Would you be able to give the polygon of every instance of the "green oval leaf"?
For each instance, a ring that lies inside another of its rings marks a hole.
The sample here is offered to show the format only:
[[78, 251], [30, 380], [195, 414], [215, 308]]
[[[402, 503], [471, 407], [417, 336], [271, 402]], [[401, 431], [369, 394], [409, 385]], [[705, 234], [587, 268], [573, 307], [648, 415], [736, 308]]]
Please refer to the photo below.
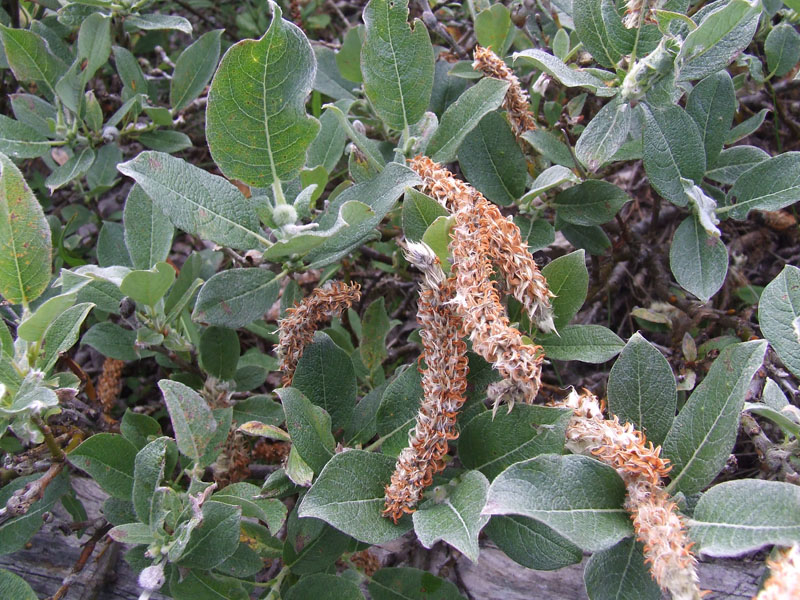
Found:
[[660, 195], [679, 206], [685, 206], [689, 202], [680, 178], [689, 179], [699, 183], [702, 179], [706, 168], [703, 141], [697, 126], [685, 110], [677, 106], [655, 109], [643, 104], [644, 123], [643, 134], [643, 158], [645, 169], [651, 184]]
[[572, 325], [564, 327], [558, 334], [543, 335], [536, 340], [541, 343], [548, 358], [559, 360], [578, 360], [583, 362], [600, 364], [609, 360], [621, 352], [625, 343], [612, 331], [605, 327], [598, 325]]
[[181, 453], [193, 460], [197, 461], [202, 457], [209, 443], [217, 430], [217, 423], [206, 401], [195, 391], [183, 384], [176, 381], [163, 379], [158, 382], [172, 423], [178, 448]]
[[49, 284], [51, 275], [51, 232], [40, 204], [28, 186], [19, 170], [8, 157], [0, 153], [0, 293], [7, 301], [26, 305], [39, 296]]
[[227, 50], [210, 86], [206, 119], [206, 137], [214, 160], [227, 177], [241, 180], [254, 187], [266, 187], [275, 182], [292, 180], [304, 164], [306, 150], [319, 131], [319, 122], [305, 114], [304, 101], [311, 89], [316, 71], [316, 59], [306, 36], [297, 26], [283, 19], [280, 7], [272, 1], [273, 19], [266, 33], [258, 40], [242, 40]]
[[276, 300], [280, 287], [280, 279], [276, 279], [273, 273], [263, 269], [249, 268], [247, 269], [233, 269], [215, 274], [200, 289], [192, 316], [193, 320], [235, 329], [245, 326], [262, 317]]
[[720, 238], [710, 235], [693, 215], [683, 221], [675, 232], [670, 249], [670, 268], [677, 281], [682, 287], [696, 296], [705, 303], [722, 287], [727, 273], [728, 263], [728, 251]]
[[590, 600], [661, 600], [662, 594], [659, 585], [654, 581], [644, 560], [642, 543], [628, 537], [612, 547], [593, 554], [587, 563], [584, 573], [584, 582]]
[[[735, 556], [757, 550], [769, 544], [788, 546], [800, 542], [800, 487], [783, 482], [748, 479], [722, 483], [712, 488], [702, 496], [696, 506], [690, 525], [690, 533], [693, 540], [698, 544], [700, 552], [712, 556]], [[759, 510], [753, 510], [752, 506], [757, 506]]]
[[296, 368], [291, 385], [307, 396], [311, 402], [325, 410], [330, 416], [333, 431], [349, 427], [356, 402], [357, 384], [353, 363], [348, 353], [335, 344], [329, 336], [321, 332], [315, 332], [313, 343], [306, 346]]
[[554, 203], [560, 218], [569, 223], [582, 226], [600, 225], [613, 219], [625, 203], [631, 200], [627, 193], [614, 184], [600, 180], [588, 180], [560, 192], [556, 197]]
[[762, 293], [759, 303], [758, 316], [761, 330], [784, 364], [791, 372], [800, 377], [800, 269], [790, 265], [786, 265], [783, 270], [773, 281], [768, 284]]
[[729, 212], [734, 219], [745, 219], [751, 210], [775, 211], [790, 205], [800, 200], [800, 152], [786, 152], [759, 163], [740, 175], [728, 193], [726, 199], [726, 206], [716, 212], [722, 214]]
[[409, 567], [397, 567], [393, 568], [383, 568], [377, 571], [369, 581], [368, 588], [373, 600], [464, 600], [457, 587], [451, 582], [436, 576], [429, 572]]
[[527, 568], [539, 570], [556, 570], [581, 561], [584, 555], [581, 549], [539, 521], [527, 517], [494, 515], [483, 530], [508, 557]]
[[729, 74], [725, 71], [720, 71], [705, 78], [694, 87], [688, 97], [686, 104], [686, 111], [697, 125], [705, 148], [706, 163], [707, 168], [713, 166], [722, 149], [725, 137], [729, 130], [737, 105], [733, 83]]
[[605, 548], [633, 532], [627, 512], [622, 506], [626, 495], [625, 485], [614, 469], [590, 458], [578, 455], [543, 455], [513, 465], [500, 474], [491, 485], [484, 514], [497, 515], [521, 515], [540, 521], [584, 550], [592, 552]]
[[563, 450], [567, 425], [571, 416], [570, 412], [560, 409], [537, 406], [519, 405], [509, 412], [502, 411], [496, 415], [486, 410], [474, 418], [465, 426], [459, 438], [459, 457], [465, 468], [478, 470], [491, 480], [514, 463], [544, 454], [558, 454]]
[[481, 515], [490, 483], [480, 471], [469, 471], [460, 478], [460, 482], [455, 487], [447, 486], [445, 498], [440, 501], [437, 499], [424, 503], [413, 515], [414, 530], [421, 544], [430, 549], [437, 541], [442, 540], [461, 552], [473, 562], [477, 562], [479, 552], [478, 535], [489, 519], [489, 515]]
[[609, 410], [620, 418], [621, 422], [630, 422], [646, 434], [648, 440], [655, 445], [661, 445], [674, 419], [677, 400], [677, 386], [670, 364], [659, 351], [637, 332], [629, 340], [610, 372], [608, 382], [608, 394]]
[[475, 85], [468, 89], [453, 103], [446, 110], [442, 116], [439, 125], [427, 145], [426, 152], [434, 161], [444, 163], [455, 160], [458, 149], [464, 139], [478, 124], [485, 115], [499, 107], [503, 100], [510, 84], [503, 80], [492, 78], [483, 78]]
[[499, 112], [490, 112], [480, 120], [477, 126], [465, 136], [458, 149], [458, 161], [468, 181], [491, 201], [501, 205], [508, 205], [524, 194], [527, 175], [527, 163], [505, 118]]
[[673, 423], [663, 444], [663, 455], [672, 462], [671, 481], [667, 491], [681, 491], [688, 495], [700, 491], [713, 480], [726, 463], [734, 445], [747, 389], [753, 376], [761, 365], [767, 346], [766, 340], [756, 340], [749, 342], [734, 344], [723, 349], [704, 380], [697, 387]]
[[171, 221], [178, 228], [224, 246], [240, 249], [249, 249], [270, 244], [259, 231], [259, 222], [252, 204], [234, 185], [223, 178], [209, 173], [183, 160], [162, 152], [144, 151], [132, 160], [116, 165], [119, 171], [135, 180]]
[[366, 36], [361, 55], [361, 63], [365, 92], [377, 114], [387, 126], [404, 131], [421, 119], [428, 106], [432, 91], [434, 75], [434, 62], [433, 49], [426, 27], [417, 19], [411, 28], [408, 23], [408, 0], [371, 0], [364, 10], [363, 19], [366, 26]]
[[411, 518], [404, 518], [396, 525], [381, 515], [385, 500], [385, 487], [391, 478], [395, 463], [394, 458], [381, 454], [358, 450], [348, 450], [334, 456], [325, 466], [312, 487], [303, 498], [298, 510], [299, 517], [316, 517], [360, 541], [371, 544], [383, 543], [401, 536], [411, 528]]
[[585, 301], [588, 292], [589, 274], [585, 262], [585, 253], [582, 249], [555, 259], [542, 269], [542, 275], [546, 278], [548, 286], [555, 296], [551, 301], [554, 315], [554, 323], [557, 330], [568, 324], [578, 311]]
[[106, 433], [99, 433], [90, 437], [68, 454], [69, 462], [89, 474], [103, 490], [115, 497], [124, 500], [130, 500], [134, 483], [134, 466], [137, 453], [136, 447], [121, 435]]

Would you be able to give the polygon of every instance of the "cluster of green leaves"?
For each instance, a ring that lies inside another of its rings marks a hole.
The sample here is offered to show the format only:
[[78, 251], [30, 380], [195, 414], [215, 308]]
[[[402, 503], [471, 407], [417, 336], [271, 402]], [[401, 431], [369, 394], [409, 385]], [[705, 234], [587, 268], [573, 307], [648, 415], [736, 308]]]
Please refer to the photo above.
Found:
[[[618, 356], [608, 376], [609, 411], [645, 432], [673, 464], [668, 488], [687, 515], [698, 551], [721, 557], [800, 540], [800, 496], [790, 484], [749, 479], [711, 486], [734, 448], [742, 410], [774, 421], [791, 441], [800, 423], [778, 384], [769, 379], [759, 403], [744, 398], [770, 344], [789, 371], [800, 378], [800, 269], [788, 267], [760, 294], [757, 319], [766, 340], [716, 339], [717, 356], [701, 384], [681, 388], [662, 353], [638, 333], [625, 342], [605, 325], [571, 323], [588, 297], [586, 254], [606, 254], [612, 244], [604, 228], [632, 198], [607, 177], [625, 162], [640, 160], [654, 192], [683, 211], [668, 258], [677, 285], [707, 302], [724, 284], [729, 257], [718, 226], [723, 219], [745, 219], [751, 211], [783, 209], [798, 200], [798, 152], [770, 156], [759, 147], [734, 144], [757, 130], [767, 116], [763, 111], [733, 126], [740, 91], [788, 76], [800, 57], [794, 14], [778, 1], [716, 0], [687, 16], [689, 2], [672, 0], [633, 30], [622, 26], [623, 5], [612, 0], [574, 0], [570, 7], [558, 2], [519, 29], [503, 4], [468, 3], [477, 40], [501, 54], [533, 87], [531, 109], [543, 126], [515, 139], [501, 106], [510, 83], [482, 76], [465, 60], [452, 64], [440, 58], [422, 21], [409, 22], [408, 0], [370, 0], [362, 24], [346, 32], [339, 51], [314, 43], [270, 1], [271, 19], [244, 10], [239, 27], [262, 37], [232, 44], [219, 63], [222, 31], [210, 31], [157, 69], [173, 69], [169, 79], [144, 73], [128, 42], [156, 29], [192, 33], [184, 18], [141, 12], [146, 4], [94, 1], [53, 7], [24, 28], [0, 27], [6, 61], [15, 78], [38, 92], [12, 96], [14, 117], [0, 116], [0, 291], [7, 303], [0, 338], [0, 425], [5, 446], [43, 441], [46, 421], [61, 411], [58, 390], [80, 388], [78, 376], [57, 371], [59, 357], [79, 341], [111, 359], [155, 362], [166, 377], [159, 382], [173, 437], [153, 418], [127, 411], [117, 433], [95, 433], [67, 455], [70, 464], [87, 473], [110, 495], [102, 508], [113, 539], [131, 546], [126, 558], [148, 585], [176, 598], [245, 598], [266, 585], [263, 597], [363, 599], [357, 569], [335, 578], [337, 559], [412, 531], [425, 548], [441, 540], [477, 562], [482, 534], [524, 567], [551, 570], [575, 563], [590, 551], [584, 582], [591, 599], [610, 598], [610, 582], [631, 597], [659, 599], [623, 504], [626, 489], [617, 472], [593, 459], [564, 453], [568, 410], [526, 405], [496, 416], [484, 404], [487, 386], [499, 377], [487, 362], [470, 353], [469, 397], [460, 417], [456, 456], [416, 512], [395, 524], [381, 515], [385, 486], [409, 437], [423, 393], [418, 369], [389, 358], [386, 342], [396, 304], [382, 297], [317, 334], [300, 359], [291, 387], [277, 389], [278, 402], [259, 392], [278, 362], [257, 344], [242, 353], [240, 333], [273, 344], [277, 336], [262, 318], [280, 297], [281, 315], [303, 294], [291, 275], [317, 269], [327, 281], [367, 243], [392, 257], [371, 267], [406, 276], [407, 267], [387, 230], [430, 244], [447, 268], [450, 218], [436, 201], [416, 190], [422, 182], [404, 163], [414, 153], [457, 165], [467, 180], [493, 202], [511, 208], [532, 252], [548, 247], [559, 231], [576, 249], [542, 269], [552, 291], [557, 334], [538, 334], [511, 299], [508, 313], [552, 360], [603, 364]], [[119, 221], [103, 223], [92, 264], [80, 264], [65, 243], [74, 228], [45, 213], [12, 159], [43, 159], [50, 193], [68, 184], [91, 199], [118, 185], [117, 172], [133, 180]], [[203, 480], [205, 470], [223, 456], [231, 433], [292, 443], [288, 458], [262, 485], [242, 481], [217, 490]], [[366, 578], [371, 598], [460, 598], [454, 584], [411, 568], [385, 568]], [[0, 551], [17, 551], [42, 526], [41, 515], [60, 500], [75, 516], [82, 513], [63, 472], [26, 514], [0, 522]], [[172, 154], [192, 146], [187, 135], [172, 128], [208, 85], [205, 137], [220, 176]], [[223, 249], [192, 251], [178, 273], [168, 261], [176, 230]], [[88, 84], [116, 73], [122, 84], [120, 107], [108, 116]], [[266, 560], [282, 559], [283, 570], [268, 584], [256, 583]], [[37, 475], [16, 478], [0, 491], [2, 505]], [[0, 571], [0, 590], [26, 585]], [[591, 103], [601, 107], [585, 126], [579, 117]], [[711, 350], [685, 345], [688, 362]], [[739, 505], [743, 494], [759, 501], [761, 511]], [[151, 149], [124, 158], [133, 141]]]

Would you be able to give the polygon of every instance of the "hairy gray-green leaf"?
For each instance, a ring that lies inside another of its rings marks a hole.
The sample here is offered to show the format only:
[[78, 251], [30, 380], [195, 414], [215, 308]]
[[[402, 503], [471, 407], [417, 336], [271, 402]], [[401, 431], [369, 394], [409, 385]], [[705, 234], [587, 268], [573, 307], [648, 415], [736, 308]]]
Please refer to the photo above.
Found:
[[186, 18], [172, 15], [152, 14], [141, 14], [143, 15], [134, 14], [126, 18], [126, 22], [140, 29], [148, 31], [151, 30], [176, 30], [191, 36], [192, 30], [192, 25]]
[[575, 30], [580, 40], [598, 63], [605, 67], [615, 67], [622, 55], [612, 42], [603, 15], [602, 4], [612, 0], [574, 0], [572, 14], [575, 26]]
[[131, 257], [134, 267], [138, 269], [149, 269], [158, 262], [163, 261], [168, 257], [172, 244], [174, 230], [172, 225], [163, 212], [151, 199], [139, 185], [135, 184], [130, 190], [125, 203], [123, 217], [125, 236], [125, 244]]
[[196, 569], [212, 569], [234, 553], [239, 542], [240, 532], [241, 507], [210, 500], [204, 503], [202, 507], [203, 519], [200, 525], [192, 530], [189, 540], [178, 562], [179, 565]]
[[316, 60], [307, 38], [297, 26], [283, 19], [280, 7], [272, 1], [273, 18], [268, 31], [258, 40], [242, 40], [230, 48], [225, 54], [211, 84], [208, 101], [206, 134], [212, 157], [225, 175], [256, 187], [267, 187], [278, 180], [289, 181], [295, 177], [304, 163], [306, 150], [319, 131], [319, 122], [305, 114], [304, 101], [311, 89], [316, 70]]
[[625, 203], [631, 200], [627, 193], [614, 184], [601, 180], [587, 180], [559, 193], [556, 197], [554, 203], [560, 218], [569, 223], [584, 226], [600, 225], [613, 219]]
[[707, 168], [713, 166], [722, 149], [724, 139], [730, 127], [737, 105], [732, 79], [726, 71], [720, 71], [705, 78], [694, 87], [688, 97], [686, 104], [686, 111], [698, 126], [705, 150]]
[[515, 37], [515, 30], [512, 25], [510, 10], [502, 4], [498, 3], [480, 11], [474, 20], [475, 33], [479, 44], [484, 47], [490, 48], [499, 56], [504, 56]]
[[[307, 166], [312, 168], [321, 165], [329, 174], [333, 172], [334, 168], [341, 158], [347, 139], [347, 133], [336, 115], [330, 109], [326, 109], [320, 117], [320, 131], [309, 147], [308, 152]], [[341, 101], [344, 106], [350, 103]]]
[[714, 486], [699, 499], [689, 524], [691, 537], [697, 543], [699, 551], [710, 556], [735, 556], [757, 550], [769, 544], [788, 546], [800, 542], [800, 488], [789, 483], [751, 479], [727, 482]]
[[82, 74], [82, 78], [84, 82], [88, 81], [100, 67], [106, 63], [110, 55], [111, 49], [111, 38], [110, 34], [111, 18], [96, 11], [88, 17], [80, 26], [77, 47], [77, 55], [80, 60], [86, 60], [87, 62]]
[[134, 465], [134, 481], [132, 493], [133, 506], [137, 516], [141, 522], [147, 525], [151, 523], [151, 511], [154, 500], [156, 489], [164, 477], [167, 458], [167, 445], [172, 439], [165, 437], [161, 437], [149, 443], [136, 454]]
[[51, 148], [51, 144], [43, 134], [24, 123], [13, 119], [4, 115], [0, 115], [0, 151], [10, 156], [18, 159], [27, 158], [35, 158], [47, 154]]
[[490, 200], [501, 205], [508, 205], [524, 194], [527, 175], [527, 163], [505, 118], [497, 112], [491, 112], [482, 118], [478, 125], [465, 136], [458, 150], [458, 161], [467, 180]]
[[[513, 54], [513, 61], [515, 65], [519, 62], [520, 64], [533, 67], [548, 74], [566, 87], [581, 87], [589, 90], [597, 96], [602, 97], [611, 97], [616, 95], [617, 90], [607, 86], [603, 80], [588, 71], [580, 69], [573, 69], [568, 66], [560, 59], [540, 49], [529, 49]], [[581, 1], [574, 3], [582, 17], [577, 17], [576, 26], [579, 20], [585, 36], [585, 26], [591, 24], [582, 20], [585, 15], [585, 11], [590, 10], [589, 3]], [[613, 80], [614, 76], [612, 73], [607, 73], [607, 79]]]
[[77, 297], [76, 293], [68, 293], [51, 297], [37, 308], [35, 312], [20, 322], [17, 331], [17, 337], [26, 341], [35, 342], [40, 340], [48, 326], [65, 310], [74, 305]]
[[199, 570], [189, 570], [183, 580], [176, 576], [169, 581], [169, 594], [176, 600], [247, 600], [250, 596], [241, 581], [225, 576], [218, 576], [211, 572], [206, 572]]
[[158, 262], [151, 270], [133, 270], [125, 276], [120, 286], [120, 291], [137, 302], [149, 306], [154, 306], [165, 294], [174, 281], [176, 276], [175, 269], [167, 262]]
[[385, 500], [385, 487], [393, 472], [395, 460], [383, 454], [357, 450], [348, 450], [335, 456], [327, 463], [314, 484], [304, 497], [298, 509], [299, 517], [316, 517], [360, 541], [370, 544], [383, 543], [401, 536], [411, 528], [411, 519], [405, 517], [396, 525], [381, 515]]
[[183, 384], [176, 381], [162, 379], [158, 383], [163, 395], [168, 413], [172, 422], [178, 447], [182, 454], [196, 461], [202, 457], [207, 446], [217, 429], [217, 423], [206, 401], [195, 391]]
[[311, 251], [305, 258], [313, 268], [319, 268], [339, 261], [366, 241], [375, 237], [380, 223], [394, 206], [397, 198], [401, 196], [406, 188], [420, 184], [420, 179], [412, 170], [395, 162], [390, 162], [376, 178], [350, 187], [336, 197], [325, 212], [316, 220], [322, 229], [328, 229], [337, 217], [339, 207], [354, 199], [365, 204], [375, 212], [354, 226], [345, 229]]
[[504, 98], [510, 84], [503, 80], [488, 77], [482, 79], [475, 85], [464, 92], [454, 103], [449, 106], [442, 116], [438, 127], [428, 143], [426, 152], [434, 161], [444, 163], [453, 161], [463, 140], [472, 129], [476, 127], [483, 117], [500, 106]]
[[637, 332], [629, 340], [610, 372], [607, 387], [609, 410], [620, 418], [621, 422], [630, 422], [646, 434], [648, 440], [655, 445], [662, 444], [673, 422], [677, 400], [677, 385], [670, 365], [661, 353]]
[[759, 303], [758, 317], [761, 330], [784, 364], [791, 372], [800, 377], [800, 319], [800, 271], [796, 266], [786, 265], [782, 271], [773, 281], [768, 284], [762, 293]]
[[223, 30], [213, 30], [204, 34], [182, 52], [176, 61], [172, 79], [170, 85], [170, 101], [173, 111], [180, 111], [196, 98], [197, 98], [211, 79], [214, 73], [220, 53], [220, 38]]
[[431, 97], [434, 75], [434, 62], [433, 49], [427, 30], [420, 20], [415, 20], [412, 28], [408, 23], [408, 0], [371, 0], [364, 10], [363, 19], [366, 26], [366, 35], [361, 54], [361, 64], [365, 92], [381, 120], [394, 129], [405, 130], [422, 118]]
[[19, 170], [9, 158], [0, 153], [0, 295], [9, 302], [27, 304], [41, 295], [49, 283], [51, 274], [51, 231], [40, 204], [28, 186]]
[[718, 156], [712, 168], [706, 171], [705, 177], [715, 182], [729, 185], [734, 184], [737, 179], [745, 172], [756, 165], [769, 159], [769, 154], [760, 148], [754, 146], [744, 145], [724, 149]]
[[85, 174], [92, 165], [95, 159], [95, 151], [88, 147], [85, 147], [71, 157], [67, 162], [53, 170], [44, 183], [49, 189], [51, 193], [77, 178]]
[[126, 361], [137, 361], [140, 357], [135, 348], [136, 340], [136, 331], [125, 329], [114, 323], [103, 321], [94, 325], [83, 335], [81, 343], [92, 347], [106, 357]]
[[409, 567], [396, 567], [392, 568], [382, 568], [373, 575], [368, 584], [368, 589], [373, 600], [464, 600], [457, 587], [449, 581], [438, 577], [429, 572]]
[[405, 193], [402, 209], [402, 222], [404, 235], [409, 241], [419, 242], [428, 228], [438, 217], [448, 215], [447, 211], [434, 199], [410, 187]]
[[257, 519], [267, 524], [270, 531], [276, 535], [284, 522], [287, 512], [286, 507], [278, 499], [271, 499], [259, 498], [260, 488], [250, 483], [241, 482], [231, 484], [212, 495], [211, 500], [242, 507], [242, 516]]
[[556, 570], [566, 566], [580, 562], [583, 557], [581, 549], [539, 521], [524, 516], [508, 516], [494, 515], [483, 530], [488, 536], [509, 558], [528, 568], [538, 570]]
[[761, 10], [760, 2], [751, 2], [747, 0], [731, 0], [712, 11], [701, 21], [698, 27], [688, 34], [682, 45], [676, 61], [679, 81], [689, 81], [703, 78], [727, 66], [737, 54], [749, 44], [756, 30]]
[[797, 63], [800, 58], [800, 36], [794, 27], [787, 22], [783, 22], [774, 27], [767, 36], [764, 46], [769, 71], [776, 77], [781, 77], [787, 74]]
[[585, 262], [585, 252], [581, 249], [567, 255], [557, 258], [542, 269], [542, 275], [546, 278], [549, 288], [556, 296], [550, 301], [553, 308], [555, 326], [557, 330], [568, 324], [578, 311], [585, 301], [588, 292], [589, 274]]
[[750, 342], [734, 344], [723, 349], [706, 377], [694, 391], [674, 421], [663, 444], [664, 455], [672, 462], [671, 481], [668, 490], [688, 494], [699, 492], [713, 480], [726, 463], [735, 441], [746, 392], [752, 378], [762, 363], [767, 345], [766, 340], [755, 340]]
[[222, 271], [211, 277], [200, 289], [192, 316], [193, 320], [234, 329], [245, 326], [262, 317], [276, 300], [280, 289], [280, 279], [276, 279], [273, 273], [263, 269], [250, 268]]
[[201, 367], [211, 375], [223, 381], [233, 379], [235, 374], [240, 354], [240, 346], [238, 336], [234, 330], [224, 327], [212, 326], [205, 329], [201, 334], [198, 349]]
[[58, 58], [50, 52], [44, 39], [35, 32], [24, 29], [14, 29], [0, 25], [0, 35], [5, 51], [5, 56], [14, 75], [19, 81], [34, 82], [44, 86], [50, 94], [55, 95], [55, 86], [59, 78], [67, 71], [67, 67], [62, 60]]
[[54, 132], [50, 126], [52, 125], [54, 129], [56, 118], [56, 110], [53, 105], [35, 95], [23, 93], [10, 94], [11, 105], [14, 115], [18, 121], [32, 128], [41, 135], [47, 137], [54, 137]]
[[330, 416], [333, 431], [350, 426], [356, 400], [357, 390], [356, 376], [351, 358], [345, 351], [335, 344], [329, 336], [321, 332], [317, 332], [312, 343], [306, 346], [296, 368], [292, 381], [292, 386], [304, 394], [312, 403], [325, 409]]
[[800, 152], [786, 152], [758, 164], [741, 174], [727, 194], [726, 201], [727, 206], [717, 211], [721, 213], [729, 212], [731, 217], [744, 220], [751, 210], [774, 211], [792, 204], [800, 199]]
[[536, 339], [541, 343], [548, 358], [559, 360], [576, 360], [589, 363], [604, 363], [620, 353], [624, 346], [624, 342], [611, 330], [600, 325], [571, 325], [565, 327], [556, 334], [544, 335]]
[[131, 160], [116, 166], [118, 170], [136, 181], [176, 227], [221, 245], [241, 249], [249, 249], [269, 244], [259, 231], [259, 224], [253, 204], [234, 185], [223, 178], [209, 173], [183, 160], [160, 152], [144, 151]]
[[567, 145], [552, 133], [544, 129], [537, 129], [524, 132], [521, 137], [532, 146], [535, 150], [553, 163], [564, 166], [571, 169], [576, 167], [571, 153]]
[[631, 537], [623, 540], [612, 547], [593, 554], [587, 563], [584, 573], [584, 583], [590, 600], [661, 600], [662, 594], [659, 585], [654, 581], [644, 560], [642, 544]]
[[521, 405], [514, 408], [511, 412], [501, 411], [496, 415], [486, 410], [471, 420], [464, 428], [459, 438], [459, 457], [464, 466], [469, 469], [479, 470], [491, 480], [514, 463], [544, 454], [557, 454], [562, 452], [564, 446], [566, 426], [571, 416], [569, 412], [555, 408]]
[[603, 106], [584, 129], [575, 147], [576, 158], [591, 171], [595, 171], [602, 165], [612, 159], [615, 154], [626, 140], [630, 129], [633, 111], [629, 103], [624, 103], [618, 95]]
[[381, 446], [382, 453], [397, 456], [407, 444], [408, 432], [413, 426], [423, 394], [421, 383], [421, 375], [416, 368], [410, 366], [400, 373], [387, 387], [383, 394], [380, 406], [377, 412], [377, 423], [378, 433], [384, 440]]
[[134, 466], [137, 450], [130, 442], [120, 435], [107, 433], [99, 433], [90, 437], [69, 453], [67, 457], [70, 463], [88, 473], [104, 491], [119, 499], [130, 500], [134, 484]]
[[730, 145], [752, 134], [760, 128], [771, 109], [762, 109], [752, 116], [744, 120], [729, 131], [725, 137], [724, 143]]
[[708, 234], [696, 217], [690, 215], [679, 226], [674, 235], [670, 249], [670, 267], [677, 281], [681, 286], [704, 302], [708, 301], [723, 285], [727, 273], [728, 263], [728, 252], [720, 238]]
[[413, 515], [414, 530], [421, 544], [430, 549], [437, 541], [442, 540], [461, 552], [473, 562], [477, 562], [479, 553], [478, 536], [481, 530], [488, 521], [490, 516], [480, 514], [486, 502], [489, 482], [480, 471], [470, 471], [461, 476], [459, 483], [455, 487], [447, 486], [447, 497], [440, 501], [435, 500], [425, 503]]
[[358, 585], [350, 580], [336, 575], [323, 573], [315, 573], [303, 577], [289, 589], [285, 596], [285, 600], [306, 600], [312, 598], [329, 598], [333, 600], [364, 600], [364, 597]]
[[491, 485], [484, 513], [492, 515], [521, 515], [540, 521], [588, 552], [600, 550], [631, 534], [632, 528], [623, 504], [626, 493], [624, 484], [614, 469], [590, 458], [578, 455], [543, 455], [513, 465], [500, 474]]
[[64, 310], [47, 328], [43, 336], [44, 351], [36, 361], [36, 368], [47, 372], [54, 367], [61, 353], [71, 348], [78, 340], [81, 325], [95, 305], [91, 303], [81, 303]]
[[679, 206], [686, 206], [688, 201], [680, 178], [689, 179], [699, 183], [702, 179], [706, 167], [703, 141], [697, 126], [692, 118], [682, 108], [675, 106], [659, 109], [652, 109], [643, 103], [643, 110], [645, 122], [643, 130], [643, 157], [645, 170], [652, 185], [660, 195]]
[[286, 426], [292, 440], [293, 448], [296, 448], [301, 457], [316, 473], [320, 472], [333, 455], [335, 441], [331, 432], [331, 420], [327, 412], [311, 403], [305, 395], [295, 388], [289, 387], [276, 390], [282, 402], [286, 418]]

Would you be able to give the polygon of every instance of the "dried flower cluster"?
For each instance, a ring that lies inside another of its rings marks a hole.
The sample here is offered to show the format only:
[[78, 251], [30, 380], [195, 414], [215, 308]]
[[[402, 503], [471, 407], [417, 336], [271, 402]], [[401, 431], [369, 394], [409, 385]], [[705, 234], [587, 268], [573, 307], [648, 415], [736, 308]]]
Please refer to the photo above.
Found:
[[456, 220], [451, 246], [456, 291], [452, 302], [463, 322], [463, 331], [472, 341], [474, 350], [498, 369], [504, 377], [516, 383], [526, 402], [533, 402], [538, 392], [543, 357], [541, 347], [523, 343], [522, 334], [511, 326], [502, 304], [496, 283], [492, 280], [493, 264], [498, 267], [510, 291], [522, 304], [533, 322], [544, 331], [553, 331], [551, 299], [552, 294], [521, 237], [518, 227], [474, 189], [428, 158], [420, 156], [411, 160], [410, 166], [424, 181], [423, 190], [453, 212]]
[[468, 367], [466, 355], [467, 348], [461, 337], [461, 321], [448, 303], [454, 293], [453, 278], [446, 278], [437, 257], [426, 244], [408, 243], [406, 254], [408, 260], [425, 273], [419, 296], [417, 317], [420, 324], [426, 367], [422, 372], [422, 385], [424, 397], [417, 416], [416, 424], [409, 437], [409, 445], [399, 456], [390, 483], [386, 488], [386, 502], [383, 514], [396, 522], [405, 514], [413, 512], [422, 495], [423, 490], [432, 483], [433, 475], [445, 468], [444, 456], [448, 453], [448, 442], [458, 437], [455, 419], [465, 400]]
[[637, 28], [644, 23], [658, 23], [654, 13], [664, 3], [654, 0], [627, 0], [626, 7], [626, 14], [622, 22], [625, 28], [632, 29]]
[[781, 553], [780, 557], [774, 560], [768, 558], [767, 563], [770, 571], [770, 575], [759, 594], [756, 596], [755, 600], [788, 600], [800, 598], [800, 547], [796, 544]]
[[487, 76], [504, 80], [510, 83], [509, 87], [502, 105], [506, 111], [514, 134], [518, 138], [525, 132], [536, 128], [535, 120], [529, 110], [529, 97], [527, 93], [522, 87], [517, 77], [501, 58], [490, 49], [476, 46], [474, 53], [473, 68], [482, 72]]
[[602, 408], [597, 398], [587, 391], [580, 394], [573, 390], [567, 398], [555, 405], [573, 410], [573, 416], [567, 428], [567, 446], [573, 452], [592, 455], [616, 469], [625, 483], [628, 491], [625, 508], [630, 512], [637, 538], [643, 543], [646, 561], [650, 563], [654, 580], [676, 600], [697, 600], [701, 598], [696, 570], [696, 560], [690, 550], [692, 544], [688, 538], [685, 526], [674, 504], [661, 486], [661, 479], [671, 470], [667, 460], [660, 457], [660, 447], [655, 448], [629, 423], [621, 425], [616, 417], [610, 420], [604, 418]]
[[341, 314], [360, 299], [360, 286], [357, 282], [350, 285], [341, 282], [333, 281], [315, 290], [295, 307], [287, 309], [285, 318], [278, 322], [279, 343], [277, 351], [281, 358], [280, 369], [284, 373], [282, 381], [283, 385], [290, 385], [298, 362], [303, 353], [304, 348], [313, 340], [314, 333], [320, 325]]
[[106, 416], [110, 415], [112, 409], [122, 390], [122, 372], [125, 362], [120, 360], [112, 358], [106, 358], [103, 364], [103, 369], [97, 383], [97, 397]]

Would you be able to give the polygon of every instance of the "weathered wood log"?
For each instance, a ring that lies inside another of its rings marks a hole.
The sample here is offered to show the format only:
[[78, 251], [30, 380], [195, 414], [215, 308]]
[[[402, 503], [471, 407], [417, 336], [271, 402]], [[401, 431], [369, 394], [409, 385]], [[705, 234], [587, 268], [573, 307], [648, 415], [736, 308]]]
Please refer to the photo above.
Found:
[[[545, 600], [587, 600], [583, 582], [583, 563], [552, 572], [536, 571], [521, 567], [495, 547], [482, 548], [479, 562], [475, 565], [462, 555], [455, 564], [459, 579], [474, 600], [529, 600], [536, 597]], [[53, 595], [69, 575], [80, 555], [83, 539], [65, 535], [57, 528], [71, 519], [59, 506], [52, 522], [47, 524], [32, 540], [29, 548], [10, 555], [0, 556], [0, 568], [7, 569], [25, 578], [42, 599]], [[76, 578], [63, 600], [135, 600], [140, 596], [136, 576], [122, 558], [123, 549], [114, 543], [98, 560], [96, 550], [84, 569]], [[700, 565], [701, 589], [712, 590], [705, 600], [749, 600], [756, 594], [764, 569], [763, 561], [745, 558], [736, 560], [703, 560]], [[100, 507], [106, 496], [91, 480], [75, 477], [72, 483], [90, 518], [96, 518], [100, 513]], [[165, 597], [156, 594], [151, 598], [159, 600]], [[391, 551], [392, 543], [385, 550]]]

